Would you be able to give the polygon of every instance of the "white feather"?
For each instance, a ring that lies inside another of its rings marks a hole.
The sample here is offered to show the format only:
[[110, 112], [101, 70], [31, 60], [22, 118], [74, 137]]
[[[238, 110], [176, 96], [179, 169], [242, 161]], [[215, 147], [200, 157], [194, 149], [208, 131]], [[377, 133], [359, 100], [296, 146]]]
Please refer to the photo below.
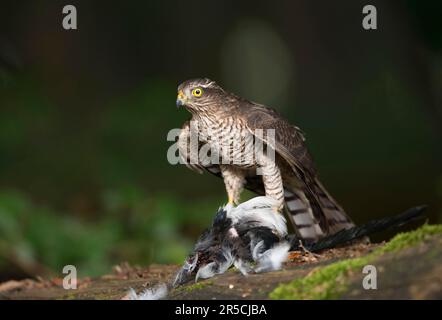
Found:
[[128, 300], [158, 300], [162, 299], [166, 297], [168, 292], [167, 286], [165, 284], [161, 284], [156, 287], [145, 289], [145, 290], [138, 294], [136, 293], [134, 289], [130, 288], [127, 297], [128, 295]]
[[229, 233], [231, 237], [235, 238], [239, 237], [239, 235], [237, 231], [234, 227], [232, 227], [228, 230], [228, 234]]
[[252, 272], [253, 270], [248, 263], [240, 259], [236, 259], [234, 262], [234, 266], [245, 276], [249, 274], [248, 273]]
[[289, 243], [283, 242], [276, 245], [272, 248], [264, 252], [258, 256], [257, 262], [257, 266], [254, 271], [258, 273], [263, 272], [267, 272], [271, 271], [280, 270], [283, 263], [287, 260], [290, 247]]
[[217, 264], [216, 262], [212, 262], [200, 268], [199, 269], [195, 277], [195, 282], [197, 282], [199, 278], [204, 279], [210, 278], [217, 274], [221, 274], [227, 271], [232, 265], [234, 263], [232, 254], [230, 249], [226, 248], [222, 248], [222, 253], [226, 261], [218, 265]]
[[232, 210], [234, 207], [235, 206], [231, 203], [227, 203], [229, 204], [223, 205], [225, 206], [219, 209], [224, 209], [227, 213], [228, 215], [228, 212]]
[[184, 263], [183, 269], [187, 270], [189, 273], [193, 271], [195, 268], [197, 264], [198, 260], [198, 251], [190, 264], [187, 260]]
[[258, 261], [259, 257], [262, 253], [262, 249], [264, 245], [264, 241], [262, 240], [258, 242], [255, 241], [257, 240], [252, 239], [252, 242], [251, 240], [250, 244], [252, 255], [252, 257], [255, 262]]
[[235, 207], [227, 205], [223, 208], [226, 210], [227, 217], [231, 219], [233, 224], [240, 224], [257, 223], [261, 226], [270, 228], [272, 230], [281, 237], [287, 235], [287, 229], [285, 217], [274, 210], [277, 205], [277, 201], [269, 197], [263, 196], [259, 196], [251, 199]]
[[216, 262], [212, 262], [208, 264], [203, 266], [204, 267], [200, 267], [195, 277], [195, 282], [197, 282], [199, 278], [200, 279], [205, 279], [210, 278], [214, 276], [218, 273], [216, 270]]

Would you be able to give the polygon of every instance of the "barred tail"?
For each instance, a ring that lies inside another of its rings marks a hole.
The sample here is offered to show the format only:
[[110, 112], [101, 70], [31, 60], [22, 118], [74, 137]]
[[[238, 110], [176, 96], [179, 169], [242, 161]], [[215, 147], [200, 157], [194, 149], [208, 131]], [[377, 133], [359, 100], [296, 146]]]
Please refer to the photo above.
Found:
[[310, 187], [302, 189], [286, 185], [284, 194], [287, 213], [289, 220], [292, 224], [298, 237], [305, 240], [314, 241], [337, 232], [344, 229], [352, 228], [354, 224], [339, 205], [328, 193], [317, 178]]
[[311, 203], [303, 190], [294, 188], [285, 188], [284, 192], [285, 206], [287, 213], [288, 220], [290, 221], [297, 236], [301, 239], [314, 241], [326, 236], [320, 225], [320, 221], [315, 216]]
[[333, 198], [327, 191], [320, 181], [316, 178], [314, 182], [314, 192], [317, 197], [320, 206], [326, 221], [327, 229], [327, 235], [333, 234], [340, 231], [340, 230], [347, 229], [354, 227], [354, 223], [345, 212], [343, 209]]

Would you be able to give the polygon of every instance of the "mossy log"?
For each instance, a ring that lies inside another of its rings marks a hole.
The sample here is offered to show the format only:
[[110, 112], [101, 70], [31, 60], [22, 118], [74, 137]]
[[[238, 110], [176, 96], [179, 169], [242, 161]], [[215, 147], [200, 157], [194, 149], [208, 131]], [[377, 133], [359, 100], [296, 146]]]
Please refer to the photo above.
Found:
[[[292, 253], [289, 261], [281, 271], [244, 276], [234, 269], [211, 279], [185, 285], [169, 292], [167, 299], [442, 299], [442, 226], [425, 225], [416, 231], [400, 234], [387, 243], [365, 245], [360, 244], [328, 250], [316, 255], [309, 253], [300, 254]], [[61, 279], [12, 281], [0, 284], [0, 299], [124, 299], [131, 287], [137, 292], [161, 283], [169, 282], [179, 267], [175, 265], [153, 265], [147, 268], [131, 267], [125, 263], [115, 267], [113, 273], [96, 279], [81, 279], [76, 290], [66, 290], [62, 288]], [[365, 275], [361, 270], [368, 264], [375, 266], [377, 271], [377, 289], [365, 290], [362, 285]]]

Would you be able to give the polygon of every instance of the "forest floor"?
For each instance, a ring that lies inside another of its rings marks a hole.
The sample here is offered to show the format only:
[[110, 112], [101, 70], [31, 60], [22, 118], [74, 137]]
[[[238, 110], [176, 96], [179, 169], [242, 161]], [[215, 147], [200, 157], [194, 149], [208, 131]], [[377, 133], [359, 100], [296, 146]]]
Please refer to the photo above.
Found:
[[[168, 292], [167, 299], [342, 299], [442, 299], [442, 225], [425, 225], [417, 230], [398, 235], [387, 243], [373, 244], [359, 244], [323, 251], [319, 255], [308, 253], [291, 253], [290, 259], [280, 271], [244, 276], [234, 269], [210, 279], [184, 285]], [[180, 267], [176, 265], [152, 265], [145, 268], [129, 266], [125, 263], [114, 267], [112, 274], [93, 279], [87, 278], [79, 280], [77, 289], [65, 290], [62, 286], [62, 279], [58, 278], [46, 280], [42, 279], [4, 282], [0, 284], [0, 299], [127, 299], [129, 289], [133, 288], [137, 293], [160, 284], [170, 282]], [[364, 289], [363, 282], [368, 275], [370, 285], [376, 284], [377, 289]], [[375, 266], [376, 276], [372, 270], [364, 275], [363, 270], [366, 265]]]

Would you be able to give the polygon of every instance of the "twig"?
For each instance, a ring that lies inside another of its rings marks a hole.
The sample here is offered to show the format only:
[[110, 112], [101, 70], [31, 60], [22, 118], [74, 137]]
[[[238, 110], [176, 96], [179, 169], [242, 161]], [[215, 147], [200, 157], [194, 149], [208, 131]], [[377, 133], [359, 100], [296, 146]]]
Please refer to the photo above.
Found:
[[317, 260], [317, 259], [321, 257], [319, 254], [316, 254], [312, 252], [306, 248], [304, 246], [301, 240], [299, 240], [299, 246], [304, 252], [308, 254], [312, 257]]

